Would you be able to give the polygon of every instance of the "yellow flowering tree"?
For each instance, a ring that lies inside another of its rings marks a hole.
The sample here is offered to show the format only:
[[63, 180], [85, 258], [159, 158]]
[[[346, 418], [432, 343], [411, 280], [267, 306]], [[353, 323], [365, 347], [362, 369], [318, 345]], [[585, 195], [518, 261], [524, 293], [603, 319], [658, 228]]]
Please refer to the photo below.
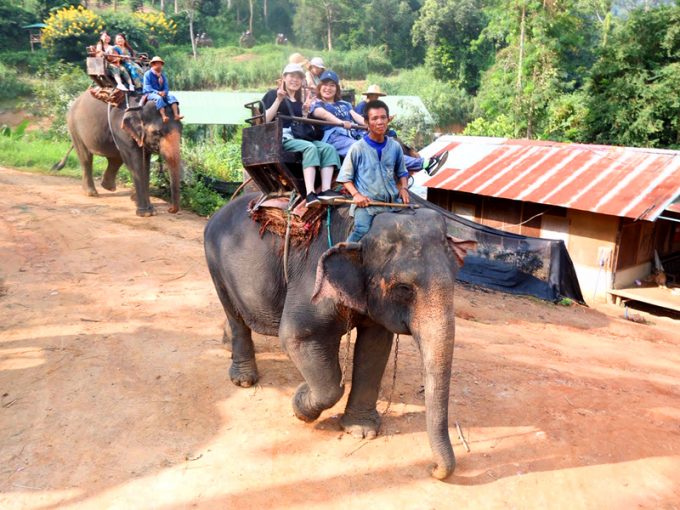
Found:
[[177, 24], [172, 19], [168, 19], [164, 13], [151, 11], [147, 12], [143, 12], [139, 11], [134, 13], [134, 16], [143, 27], [150, 39], [154, 39], [160, 43], [170, 40], [177, 32]]
[[99, 34], [104, 27], [103, 19], [95, 13], [79, 5], [77, 8], [72, 6], [52, 12], [45, 22], [46, 26], [42, 32], [42, 40], [44, 47], [48, 49], [54, 57], [67, 61], [80, 61], [84, 59], [86, 46], [96, 44]]

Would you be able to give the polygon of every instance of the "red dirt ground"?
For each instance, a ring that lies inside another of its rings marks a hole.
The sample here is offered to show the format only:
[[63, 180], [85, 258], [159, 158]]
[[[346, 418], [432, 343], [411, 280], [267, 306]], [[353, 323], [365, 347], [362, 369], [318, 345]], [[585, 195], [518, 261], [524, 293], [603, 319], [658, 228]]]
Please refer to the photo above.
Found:
[[[396, 391], [380, 437], [361, 442], [340, 432], [338, 421], [344, 400], [311, 425], [294, 419], [289, 400], [301, 378], [274, 338], [256, 337], [261, 381], [255, 388], [239, 389], [228, 381], [229, 354], [221, 344], [223, 314], [208, 275], [202, 251], [202, 233], [206, 220], [186, 212], [169, 216], [161, 206], [155, 218], [136, 218], [128, 189], [87, 199], [76, 180], [0, 169], [0, 507], [4, 509], [112, 508], [371, 509], [526, 508], [680, 508], [680, 338], [677, 320], [653, 317], [651, 326], [624, 321], [616, 307], [562, 307], [525, 298], [460, 288], [456, 296], [458, 324], [451, 398], [451, 433], [458, 462], [454, 476], [442, 483], [427, 476], [430, 453], [425, 430], [419, 357], [410, 338], [401, 338]], [[390, 361], [378, 409], [385, 409], [393, 375]], [[467, 454], [454, 429], [458, 420], [472, 450]]]

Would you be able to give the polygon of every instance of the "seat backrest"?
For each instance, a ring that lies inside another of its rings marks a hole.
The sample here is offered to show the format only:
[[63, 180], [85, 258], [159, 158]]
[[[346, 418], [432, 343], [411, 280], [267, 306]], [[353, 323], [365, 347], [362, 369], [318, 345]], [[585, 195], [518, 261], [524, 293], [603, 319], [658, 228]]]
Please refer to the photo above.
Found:
[[282, 136], [283, 127], [280, 119], [275, 119], [274, 121], [251, 126], [243, 129], [242, 140], [242, 162], [245, 169], [256, 184], [265, 193], [271, 193], [296, 190], [300, 193], [304, 193], [304, 182], [302, 178], [301, 161], [301, 154], [288, 152], [283, 149]]
[[280, 161], [283, 152], [282, 141], [282, 124], [278, 119], [274, 121], [244, 128], [242, 139], [242, 157], [243, 163], [246, 168], [251, 165], [265, 164]]
[[87, 74], [91, 76], [106, 76], [106, 68], [104, 60], [104, 57], [88, 56], [86, 60]]

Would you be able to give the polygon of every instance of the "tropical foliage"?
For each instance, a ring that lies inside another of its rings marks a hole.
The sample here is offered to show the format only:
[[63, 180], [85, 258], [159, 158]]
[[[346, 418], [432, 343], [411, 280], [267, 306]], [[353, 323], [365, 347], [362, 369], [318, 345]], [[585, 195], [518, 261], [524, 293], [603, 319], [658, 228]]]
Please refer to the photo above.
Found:
[[72, 6], [52, 12], [45, 21], [47, 27], [42, 30], [42, 44], [51, 51], [54, 57], [70, 61], [82, 60], [85, 47], [96, 42], [99, 33], [104, 27], [104, 20], [94, 12], [80, 5], [76, 7]]

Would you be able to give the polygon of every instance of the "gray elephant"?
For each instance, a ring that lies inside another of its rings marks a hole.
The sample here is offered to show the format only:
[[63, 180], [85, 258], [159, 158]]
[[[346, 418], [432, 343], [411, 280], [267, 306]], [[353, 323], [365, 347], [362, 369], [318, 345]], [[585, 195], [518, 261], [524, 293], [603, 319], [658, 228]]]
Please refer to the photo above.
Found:
[[[435, 462], [431, 473], [441, 480], [453, 472], [455, 460], [448, 429], [448, 406], [454, 336], [453, 290], [456, 271], [467, 251], [474, 243], [448, 237], [443, 216], [429, 209], [378, 214], [368, 234], [358, 243], [341, 242], [329, 249], [325, 233], [317, 237], [308, 248], [290, 247], [287, 284], [284, 277], [281, 238], [269, 233], [260, 236], [260, 226], [249, 218], [248, 204], [256, 195], [250, 194], [226, 205], [210, 220], [205, 229], [205, 251], [210, 274], [226, 314], [225, 341], [232, 340], [231, 381], [237, 385], [246, 387], [255, 383], [258, 377], [251, 331], [270, 336], [278, 335], [284, 349], [305, 379], [293, 396], [293, 409], [299, 420], [312, 421], [339, 401], [344, 392], [339, 356], [340, 337], [351, 327], [357, 327], [351, 391], [341, 424], [346, 431], [356, 436], [374, 438], [379, 431], [380, 419], [376, 406], [381, 381], [390, 352], [394, 334], [411, 334], [419, 347], [423, 358], [427, 430]], [[331, 233], [333, 240], [345, 240], [352, 226], [347, 208], [332, 210]]]
[[150, 216], [155, 213], [149, 199], [149, 178], [150, 158], [152, 153], [159, 153], [167, 165], [171, 186], [171, 205], [168, 211], [174, 213], [179, 210], [180, 190], [180, 172], [181, 168], [180, 149], [182, 125], [171, 117], [168, 122], [164, 123], [153, 102], [149, 101], [140, 109], [127, 111], [117, 108], [111, 108], [109, 117], [108, 104], [94, 98], [87, 90], [76, 99], [69, 110], [67, 117], [68, 128], [83, 171], [83, 190], [90, 196], [97, 196], [92, 173], [93, 155], [103, 156], [109, 161], [100, 185], [111, 192], [116, 189], [115, 179], [120, 166], [124, 163], [132, 173], [135, 189], [136, 213], [140, 216]]

